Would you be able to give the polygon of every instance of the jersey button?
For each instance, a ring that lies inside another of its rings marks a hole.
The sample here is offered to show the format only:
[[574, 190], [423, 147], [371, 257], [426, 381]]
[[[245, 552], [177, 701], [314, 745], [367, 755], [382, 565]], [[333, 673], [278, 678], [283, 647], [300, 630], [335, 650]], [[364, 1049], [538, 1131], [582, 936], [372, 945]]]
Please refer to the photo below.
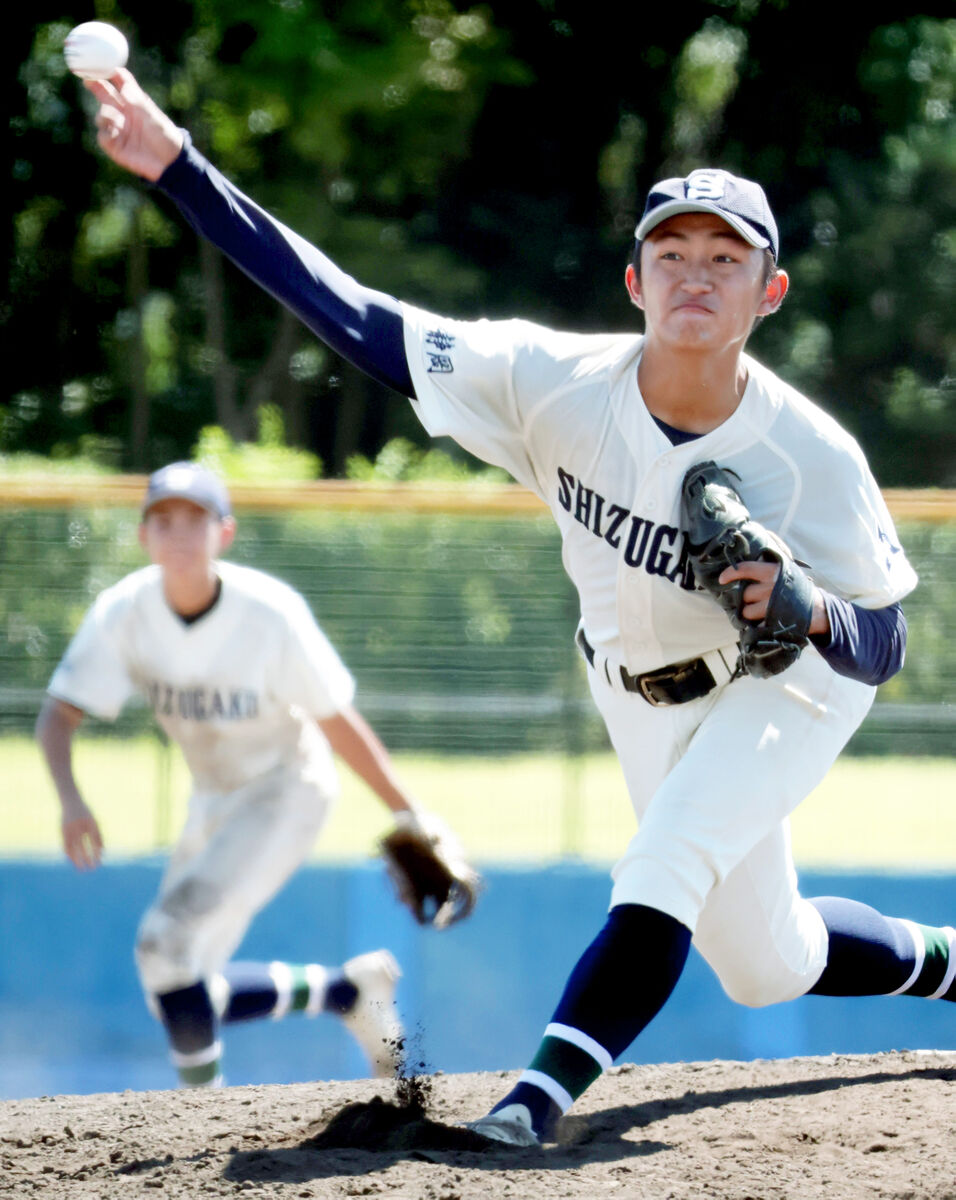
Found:
[[646, 510], [654, 510], [656, 507], [656, 502], [653, 500], [648, 500], [646, 504]]

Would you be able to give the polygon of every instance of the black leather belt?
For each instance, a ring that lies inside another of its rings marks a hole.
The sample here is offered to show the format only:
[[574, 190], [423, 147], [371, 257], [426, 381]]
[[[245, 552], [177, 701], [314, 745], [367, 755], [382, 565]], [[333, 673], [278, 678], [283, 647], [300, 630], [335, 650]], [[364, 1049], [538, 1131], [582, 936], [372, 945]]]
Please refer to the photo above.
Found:
[[[604, 667], [606, 671], [619, 670], [622, 685], [626, 691], [640, 695], [653, 706], [666, 706], [685, 703], [707, 696], [717, 685], [710, 669], [702, 658], [695, 658], [667, 666], [658, 670], [637, 675], [630, 674], [622, 665], [613, 669], [609, 663]], [[578, 629], [577, 639], [590, 666], [595, 669], [595, 651], [585, 637], [583, 630]]]

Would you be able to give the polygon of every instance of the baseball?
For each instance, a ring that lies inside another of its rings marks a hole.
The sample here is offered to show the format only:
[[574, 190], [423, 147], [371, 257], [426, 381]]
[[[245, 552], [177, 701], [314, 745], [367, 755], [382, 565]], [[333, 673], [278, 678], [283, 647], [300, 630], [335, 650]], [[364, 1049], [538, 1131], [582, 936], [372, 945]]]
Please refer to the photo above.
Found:
[[112, 25], [97, 21], [91, 21], [79, 25], [72, 29], [65, 40], [64, 55], [69, 70], [81, 79], [107, 79], [119, 68], [125, 66], [128, 58], [128, 44], [124, 35]]

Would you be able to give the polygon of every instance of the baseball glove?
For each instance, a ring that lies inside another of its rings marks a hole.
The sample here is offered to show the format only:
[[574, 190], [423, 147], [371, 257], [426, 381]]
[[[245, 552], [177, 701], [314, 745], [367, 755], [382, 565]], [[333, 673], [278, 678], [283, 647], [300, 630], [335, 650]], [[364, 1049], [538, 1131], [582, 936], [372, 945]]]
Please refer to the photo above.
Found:
[[[753, 520], [737, 489], [739, 476], [709, 460], [695, 465], [684, 476], [681, 498], [682, 524], [688, 539], [688, 550], [697, 585], [721, 605], [739, 634], [736, 675], [773, 676], [787, 669], [798, 657], [807, 643], [812, 614], [814, 589], [811, 581], [778, 537]], [[743, 618], [743, 594], [751, 581], [744, 579], [721, 585], [717, 580], [725, 568], [747, 561], [769, 561], [780, 565], [764, 618], [759, 623]]]
[[396, 829], [380, 840], [379, 849], [400, 901], [407, 906], [418, 923], [442, 929], [468, 916], [473, 909], [482, 885], [481, 877], [466, 861], [463, 850], [450, 830], [434, 816], [420, 811], [396, 813]]

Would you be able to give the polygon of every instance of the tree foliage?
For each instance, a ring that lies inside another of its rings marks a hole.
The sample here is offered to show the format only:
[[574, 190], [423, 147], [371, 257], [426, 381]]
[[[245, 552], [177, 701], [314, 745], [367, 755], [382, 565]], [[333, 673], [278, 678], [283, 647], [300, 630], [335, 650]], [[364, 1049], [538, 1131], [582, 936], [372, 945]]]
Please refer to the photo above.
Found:
[[[363, 281], [429, 308], [458, 315], [523, 316], [571, 329], [631, 328], [637, 318], [619, 284], [643, 194], [655, 178], [707, 163], [759, 177], [773, 200], [794, 285], [785, 308], [755, 334], [753, 352], [819, 401], [861, 438], [883, 485], [956, 484], [954, 292], [956, 288], [956, 24], [949, 5], [926, 3], [912, 15], [878, 0], [835, 33], [831, 8], [810, 0], [695, 0], [609, 20], [606, 7], [577, 0], [515, 0], [499, 7], [456, 0], [174, 0], [162, 6], [101, 0], [95, 13], [127, 31], [141, 81], [232, 179]], [[338, 359], [190, 232], [164, 198], [107, 163], [95, 149], [86, 95], [62, 64], [62, 38], [88, 11], [43, 10], [14, 28], [9, 160], [6, 332], [8, 389], [0, 398], [0, 452], [29, 451], [140, 469], [189, 454], [204, 426], [220, 426], [236, 443], [254, 440], [261, 409], [280, 408], [287, 438], [340, 475], [357, 454], [371, 463], [389, 439], [426, 440], [411, 411]]]

